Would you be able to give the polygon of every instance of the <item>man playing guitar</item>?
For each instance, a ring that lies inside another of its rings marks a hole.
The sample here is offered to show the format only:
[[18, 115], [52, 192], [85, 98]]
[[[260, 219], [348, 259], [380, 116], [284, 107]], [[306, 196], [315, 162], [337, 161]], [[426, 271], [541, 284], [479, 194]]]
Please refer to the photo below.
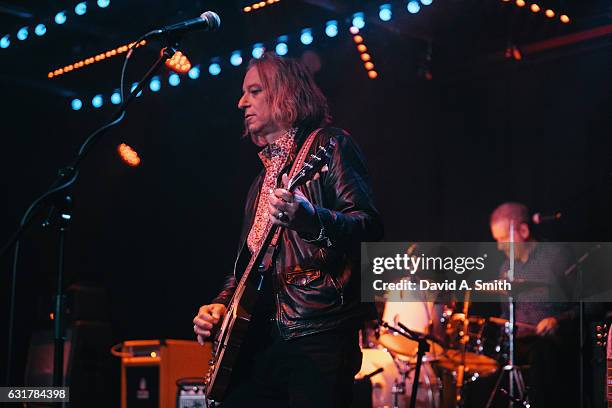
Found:
[[[277, 242], [267, 263], [257, 290], [260, 294], [244, 339], [240, 346], [237, 364], [231, 368], [231, 382], [221, 401], [223, 407], [265, 406], [300, 407], [348, 407], [351, 400], [353, 379], [361, 365], [361, 353], [358, 342], [358, 329], [363, 320], [375, 316], [372, 305], [360, 303], [359, 255], [361, 242], [381, 240], [383, 229], [378, 212], [374, 206], [366, 167], [360, 149], [344, 130], [329, 127], [328, 103], [305, 67], [294, 60], [267, 53], [250, 62], [244, 80], [238, 107], [244, 111], [245, 133], [262, 149], [259, 155], [265, 167], [254, 181], [247, 196], [242, 234], [234, 272], [227, 276], [223, 289], [210, 304], [202, 306], [194, 320], [194, 331], [200, 344], [218, 329], [229, 308], [234, 311], [233, 297], [249, 259], [270, 241], [267, 236], [271, 228], [280, 228]], [[329, 162], [316, 177], [292, 192], [287, 186], [289, 170], [305, 144], [308, 158], [324, 145], [330, 145]]]

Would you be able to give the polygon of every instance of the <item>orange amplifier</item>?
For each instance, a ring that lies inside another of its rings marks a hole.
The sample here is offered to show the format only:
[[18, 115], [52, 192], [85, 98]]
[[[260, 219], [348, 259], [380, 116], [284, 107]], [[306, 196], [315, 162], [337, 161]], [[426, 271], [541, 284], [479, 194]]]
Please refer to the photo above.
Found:
[[201, 346], [195, 341], [179, 340], [131, 340], [115, 346], [112, 351], [113, 355], [121, 357], [121, 408], [147, 407], [154, 408], [171, 408], [176, 406], [177, 387], [176, 380], [187, 377], [203, 377], [208, 367], [208, 362], [211, 357], [211, 342]]

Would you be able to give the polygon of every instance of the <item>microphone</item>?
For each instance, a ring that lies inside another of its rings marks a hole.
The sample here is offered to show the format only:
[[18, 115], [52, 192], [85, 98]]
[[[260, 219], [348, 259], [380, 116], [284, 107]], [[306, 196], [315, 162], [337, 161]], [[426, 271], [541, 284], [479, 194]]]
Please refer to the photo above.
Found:
[[220, 17], [214, 12], [210, 11], [206, 11], [198, 17], [162, 27], [161, 29], [155, 30], [151, 33], [159, 35], [161, 34], [182, 33], [189, 31], [198, 31], [202, 30], [207, 31], [216, 31], [220, 25]]
[[542, 214], [538, 212], [532, 215], [532, 220], [534, 224], [538, 225], [543, 223], [552, 222], [560, 220], [562, 216], [562, 212], [555, 212], [551, 214]]

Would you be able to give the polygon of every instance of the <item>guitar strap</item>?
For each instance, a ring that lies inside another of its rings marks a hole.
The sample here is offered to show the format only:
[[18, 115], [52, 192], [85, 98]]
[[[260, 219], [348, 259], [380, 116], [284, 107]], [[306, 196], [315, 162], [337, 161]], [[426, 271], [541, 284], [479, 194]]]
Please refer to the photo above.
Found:
[[[292, 165], [289, 175], [289, 179], [293, 178], [299, 169], [302, 167], [306, 160], [307, 154], [311, 147], [316, 137], [323, 128], [319, 128], [311, 132], [303, 144]], [[271, 266], [280, 236], [283, 230], [283, 226], [276, 229], [275, 233], [270, 242], [260, 266], [260, 271], [267, 271]]]

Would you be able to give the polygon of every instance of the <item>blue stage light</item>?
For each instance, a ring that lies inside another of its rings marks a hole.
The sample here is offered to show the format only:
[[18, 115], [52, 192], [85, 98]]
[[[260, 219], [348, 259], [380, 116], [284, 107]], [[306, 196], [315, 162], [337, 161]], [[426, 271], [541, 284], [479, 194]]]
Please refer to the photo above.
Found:
[[56, 24], [61, 25], [65, 23], [67, 19], [65, 11], [61, 11], [56, 14], [54, 20]]
[[[138, 83], [136, 82], [134, 82], [131, 87], [130, 90], [130, 92], [133, 92], [136, 88], [138, 85]], [[140, 97], [142, 93], [142, 89], [141, 89], [136, 96], [136, 97]]]
[[235, 66], [239, 66], [242, 62], [241, 52], [239, 51], [235, 51], [231, 54], [230, 59], [230, 61], [231, 65]]
[[151, 80], [149, 86], [150, 90], [154, 92], [156, 92], [160, 90], [161, 86], [161, 82], [158, 76], [154, 76]]
[[41, 24], [36, 25], [35, 30], [34, 30], [36, 35], [38, 36], [42, 36], [46, 33], [46, 29], [47, 30], [45, 25], [41, 23]]
[[413, 14], [415, 14], [419, 12], [420, 10], [420, 6], [419, 2], [415, 0], [412, 0], [408, 2], [407, 7], [407, 11]]
[[275, 51], [277, 55], [282, 56], [286, 55], [288, 52], [288, 46], [286, 43], [282, 42], [281, 42], [277, 44], [275, 48]]
[[326, 25], [325, 32], [328, 37], [333, 37], [337, 36], [338, 32], [338, 24], [337, 20], [331, 20], [326, 23]]
[[174, 73], [171, 73], [168, 79], [169, 85], [174, 86], [178, 86], [180, 83], [180, 78], [178, 74]]
[[28, 38], [28, 27], [21, 27], [17, 33], [17, 38], [22, 41]]
[[77, 15], [83, 15], [86, 13], [87, 9], [87, 3], [85, 2], [81, 2], [76, 5], [74, 10]]
[[188, 74], [189, 78], [194, 79], [194, 80], [199, 78], [200, 74], [200, 70], [199, 66], [193, 66], [188, 72]]
[[109, 6], [110, 2], [110, 0], [97, 0], [97, 5], [101, 8], [105, 8]]
[[10, 37], [8, 34], [6, 35], [0, 39], [0, 48], [2, 48], [4, 49], [9, 47], [10, 45]]
[[258, 59], [262, 56], [265, 51], [263, 44], [259, 43], [258, 43], [253, 46], [252, 55], [254, 58]]
[[307, 28], [301, 31], [300, 39], [301, 43], [305, 45], [309, 45], [313, 42], [313, 38], [311, 29]]
[[98, 94], [99, 95], [95, 95], [92, 99], [92, 106], [95, 108], [100, 108], [103, 104], [103, 100], [102, 95]]
[[111, 96], [111, 98], [110, 99], [112, 104], [117, 105], [121, 103], [121, 96], [118, 90], [115, 90]]
[[211, 63], [209, 66], [208, 70], [211, 75], [215, 76], [220, 74], [221, 70], [221, 68], [219, 64], [217, 63]]
[[82, 107], [82, 102], [80, 99], [76, 98], [71, 101], [71, 108], [76, 111], [80, 110]]
[[365, 19], [364, 14], [363, 12], [359, 12], [354, 14], [353, 13], [352, 22], [352, 26], [356, 27], [359, 29], [361, 29], [365, 27]]
[[421, 3], [426, 6], [428, 6], [432, 4], [433, 2], [433, 0], [421, 0]]
[[391, 20], [392, 16], [392, 12], [391, 5], [389, 4], [384, 4], [380, 6], [379, 11], [379, 18], [383, 21], [387, 21]]

